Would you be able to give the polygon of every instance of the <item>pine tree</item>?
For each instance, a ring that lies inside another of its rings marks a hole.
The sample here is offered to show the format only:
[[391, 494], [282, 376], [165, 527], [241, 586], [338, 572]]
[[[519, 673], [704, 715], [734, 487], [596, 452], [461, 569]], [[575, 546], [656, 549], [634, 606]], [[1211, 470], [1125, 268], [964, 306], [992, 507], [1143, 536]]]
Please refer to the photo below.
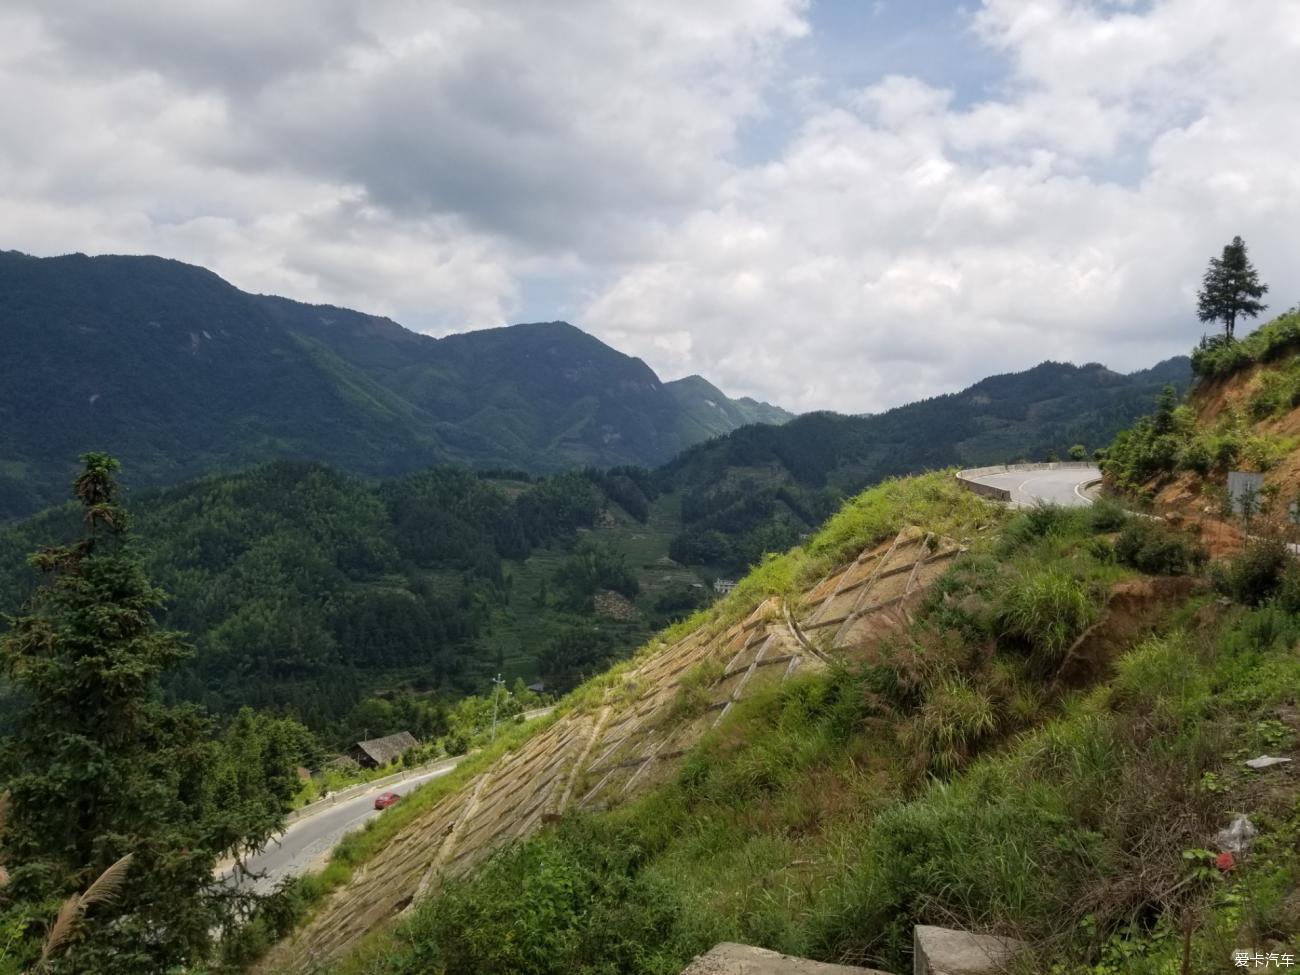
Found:
[[1268, 286], [1260, 284], [1257, 271], [1249, 260], [1245, 243], [1239, 235], [1223, 248], [1222, 257], [1212, 258], [1203, 278], [1203, 285], [1198, 294], [1198, 315], [1202, 322], [1220, 321], [1224, 326], [1226, 339], [1232, 341], [1238, 317], [1255, 317], [1267, 307], [1258, 300], [1268, 291]]
[[[53, 922], [57, 906], [130, 855], [113, 902], [90, 907], [41, 970], [57, 972], [153, 973], [192, 963], [206, 954], [212, 931], [234, 907], [240, 896], [213, 880], [216, 857], [245, 839], [232, 819], [214, 813], [207, 782], [217, 754], [205, 721], [195, 712], [161, 703], [158, 676], [188, 654], [179, 634], [160, 629], [153, 616], [165, 596], [149, 582], [131, 548], [127, 516], [117, 502], [116, 461], [104, 454], [88, 454], [74, 488], [84, 519], [83, 537], [71, 544], [43, 549], [29, 558], [45, 580], [0, 641], [0, 664], [25, 703], [14, 734], [0, 746], [0, 772], [8, 788], [9, 806], [0, 844], [10, 881], [4, 892], [9, 908]], [[30, 934], [39, 940], [46, 933], [37, 926]]]

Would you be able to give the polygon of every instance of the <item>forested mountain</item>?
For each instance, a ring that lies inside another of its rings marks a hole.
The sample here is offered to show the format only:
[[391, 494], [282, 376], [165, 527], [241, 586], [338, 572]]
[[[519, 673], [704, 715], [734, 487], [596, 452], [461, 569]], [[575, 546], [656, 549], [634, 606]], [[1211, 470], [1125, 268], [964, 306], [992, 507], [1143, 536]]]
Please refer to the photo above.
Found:
[[782, 426], [752, 425], [688, 449], [659, 471], [661, 486], [681, 492], [683, 528], [672, 547], [673, 557], [683, 563], [715, 566], [738, 572], [766, 552], [787, 548], [836, 510], [844, 497], [886, 477], [953, 465], [968, 466], [1066, 456], [1070, 447], [1082, 444], [1088, 452], [1109, 443], [1118, 431], [1152, 408], [1164, 384], [1185, 388], [1191, 379], [1189, 359], [1177, 356], [1146, 370], [1124, 375], [1094, 363], [1082, 366], [1048, 361], [1024, 372], [989, 377], [960, 392], [924, 400], [874, 415], [848, 416], [825, 412], [804, 415]]
[[745, 425], [757, 423], [779, 425], [791, 420], [793, 415], [780, 408], [746, 397], [731, 399], [702, 377], [693, 375], [664, 384], [680, 406], [683, 439], [693, 442], [721, 435]]
[[[450, 697], [484, 689], [495, 672], [563, 689], [634, 649], [656, 626], [708, 599], [712, 578], [739, 573], [767, 553], [789, 547], [833, 512], [845, 494], [886, 476], [925, 468], [1042, 457], [1080, 442], [1092, 448], [1152, 407], [1164, 382], [1186, 382], [1187, 360], [1175, 360], [1126, 377], [1100, 367], [1046, 363], [1024, 373], [990, 378], [964, 391], [873, 416], [808, 415], [783, 426], [751, 425], [688, 451], [655, 472], [627, 466], [537, 477], [521, 471], [436, 467], [371, 483], [318, 462], [278, 462], [169, 487], [135, 488], [129, 500], [149, 572], [171, 595], [164, 623], [189, 634], [198, 653], [168, 679], [171, 693], [226, 714], [243, 705], [285, 710], [319, 730], [335, 729], [367, 694], [441, 691]], [[35, 580], [24, 554], [76, 534], [75, 510], [63, 506], [0, 531], [0, 612], [12, 612]], [[547, 343], [507, 342], [499, 329], [482, 340], [501, 343], [489, 357], [500, 370], [547, 355]], [[375, 322], [399, 342], [411, 341], [394, 325]], [[147, 480], [126, 467], [122, 479], [129, 487]], [[390, 362], [370, 364], [401, 373], [397, 351]], [[704, 383], [693, 381], [703, 403], [714, 398]]]
[[[607, 542], [617, 523], [644, 528], [624, 507], [648, 517], [650, 478], [645, 471], [576, 472], [532, 480], [521, 474], [487, 475], [450, 467], [427, 470], [372, 486], [321, 464], [279, 461], [235, 475], [213, 476], [180, 486], [139, 491], [131, 500], [137, 539], [150, 574], [170, 595], [162, 622], [191, 639], [197, 653], [168, 678], [172, 694], [226, 714], [246, 705], [288, 711], [318, 730], [329, 730], [367, 693], [378, 690], [440, 690], [450, 697], [485, 688], [488, 673], [501, 669], [515, 615], [527, 618], [528, 658], [506, 673], [564, 687], [604, 666], [665, 621], [650, 606], [621, 620], [598, 617], [593, 602], [605, 590], [637, 598], [640, 584], [623, 554]], [[76, 537], [82, 525], [71, 503], [0, 531], [0, 614], [15, 612], [38, 578], [25, 562], [26, 553]], [[610, 528], [588, 531], [600, 520]]]
[[209, 271], [162, 258], [76, 255], [45, 259], [0, 252], [0, 332], [6, 353], [0, 359], [0, 519], [24, 515], [61, 499], [79, 453], [105, 449], [122, 460], [133, 484], [170, 483], [275, 459], [319, 460], [362, 475], [391, 476], [451, 461], [549, 472], [585, 465], [659, 464], [694, 442], [753, 419], [780, 420], [788, 415], [752, 401], [733, 402], [709, 386], [717, 414], [701, 424], [693, 398], [659, 379], [649, 367], [563, 322], [514, 326], [435, 339], [409, 331], [390, 320], [343, 309], [243, 293]]

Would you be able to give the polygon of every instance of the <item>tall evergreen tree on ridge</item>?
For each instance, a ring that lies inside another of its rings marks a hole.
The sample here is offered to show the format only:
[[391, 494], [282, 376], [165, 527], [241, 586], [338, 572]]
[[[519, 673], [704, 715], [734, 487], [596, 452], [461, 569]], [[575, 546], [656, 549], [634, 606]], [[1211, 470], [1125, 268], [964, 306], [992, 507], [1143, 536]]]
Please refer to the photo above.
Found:
[[1268, 292], [1268, 286], [1259, 282], [1258, 273], [1249, 260], [1243, 239], [1236, 235], [1230, 244], [1225, 246], [1221, 257], [1211, 259], [1204, 276], [1202, 288], [1198, 293], [1198, 315], [1202, 322], [1222, 321], [1227, 340], [1232, 341], [1238, 317], [1255, 317], [1267, 307], [1258, 300]]
[[[0, 640], [0, 664], [27, 704], [16, 733], [0, 745], [0, 772], [8, 792], [8, 814], [0, 832], [0, 853], [10, 876], [2, 904], [11, 924], [16, 915], [52, 923], [58, 904], [130, 855], [115, 899], [89, 907], [41, 970], [55, 972], [155, 973], [200, 960], [208, 951], [212, 932], [248, 897], [215, 881], [212, 870], [221, 853], [264, 841], [271, 824], [263, 824], [250, 836], [214, 803], [209, 780], [219, 754], [206, 722], [195, 710], [163, 705], [158, 690], [158, 675], [189, 653], [178, 633], [161, 630], [153, 618], [165, 595], [150, 584], [131, 548], [127, 515], [117, 503], [116, 460], [104, 454], [87, 454], [73, 490], [84, 512], [84, 534], [74, 544], [43, 549], [29, 558], [46, 580]], [[30, 940], [17, 950], [35, 956], [46, 932], [31, 924]]]

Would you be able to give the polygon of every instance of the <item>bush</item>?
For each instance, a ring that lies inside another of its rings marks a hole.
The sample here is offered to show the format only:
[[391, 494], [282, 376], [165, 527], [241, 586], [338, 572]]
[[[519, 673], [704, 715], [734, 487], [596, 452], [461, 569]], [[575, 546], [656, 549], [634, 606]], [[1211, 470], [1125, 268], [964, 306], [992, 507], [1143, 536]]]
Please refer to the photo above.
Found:
[[1095, 502], [1089, 509], [1089, 518], [1093, 532], [1109, 532], [1118, 530], [1124, 526], [1129, 520], [1128, 512], [1120, 505], [1111, 500], [1103, 498]]
[[986, 693], [974, 687], [963, 678], [955, 677], [943, 681], [929, 693], [910, 735], [914, 749], [920, 754], [924, 764], [937, 773], [951, 774], [963, 766], [981, 742], [998, 729], [997, 709]]
[[1003, 635], [1025, 643], [1039, 663], [1046, 666], [1056, 663], [1076, 638], [1098, 619], [1098, 607], [1082, 582], [1054, 567], [1030, 571], [1008, 585], [1000, 595], [995, 612], [997, 623]]
[[1279, 579], [1277, 589], [1275, 593], [1275, 603], [1281, 609], [1292, 614], [1300, 615], [1300, 561], [1293, 558], [1288, 560]]
[[1150, 519], [1133, 519], [1123, 530], [1115, 542], [1114, 550], [1117, 561], [1145, 573], [1156, 575], [1180, 575], [1196, 573], [1204, 564], [1208, 556], [1203, 548], [1161, 522]]
[[1259, 472], [1267, 472], [1288, 455], [1295, 446], [1294, 442], [1288, 438], [1283, 438], [1255, 435], [1246, 438], [1241, 450], [1241, 454], [1252, 469]]
[[666, 879], [643, 871], [647, 856], [639, 837], [628, 830], [603, 828], [585, 821], [565, 823], [558, 830], [497, 854], [471, 879], [450, 880], [438, 897], [426, 900], [397, 932], [396, 945], [366, 971], [394, 973], [446, 971], [472, 975], [476, 973], [525, 972], [537, 975], [638, 971], [665, 972], [681, 970], [681, 959], [707, 947], [707, 936], [697, 935], [683, 894]]
[[1191, 362], [1193, 375], [1204, 378], [1219, 378], [1227, 376], [1249, 365], [1254, 361], [1244, 342], [1239, 342], [1221, 335], [1202, 337], [1201, 343], [1192, 351]]
[[1228, 376], [1254, 363], [1274, 360], [1293, 351], [1300, 342], [1300, 314], [1293, 310], [1261, 326], [1254, 332], [1238, 341], [1228, 339], [1224, 336], [1205, 337], [1191, 355], [1193, 375], [1204, 378], [1220, 378]]
[[1041, 538], [1054, 537], [1064, 537], [1081, 534], [1085, 531], [1088, 515], [1085, 509], [1071, 508], [1040, 502], [1022, 513], [1008, 524], [1004, 532], [1002, 544], [1005, 551], [1013, 551]]
[[1186, 444], [1180, 454], [1178, 464], [1181, 469], [1193, 471], [1202, 477], [1209, 474], [1213, 467], [1214, 459], [1209, 445], [1204, 438], [1197, 437]]
[[1290, 575], [1295, 571], [1294, 562], [1284, 542], [1277, 539], [1256, 539], [1250, 541], [1241, 551], [1225, 562], [1217, 563], [1212, 569], [1212, 579], [1216, 590], [1243, 604], [1253, 606], [1262, 604], [1279, 592], [1285, 578], [1288, 586], [1287, 598], [1292, 599], [1290, 587], [1296, 584]]

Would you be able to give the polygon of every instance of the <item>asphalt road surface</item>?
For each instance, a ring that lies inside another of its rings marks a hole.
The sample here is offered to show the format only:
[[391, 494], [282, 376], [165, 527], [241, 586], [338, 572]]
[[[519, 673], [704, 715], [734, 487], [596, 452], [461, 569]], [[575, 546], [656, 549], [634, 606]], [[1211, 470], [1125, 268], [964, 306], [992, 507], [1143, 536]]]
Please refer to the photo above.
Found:
[[[282, 834], [270, 841], [264, 850], [246, 861], [247, 873], [263, 875], [251, 877], [241, 873], [235, 880], [239, 885], [248, 885], [258, 893], [268, 893], [284, 878], [322, 867], [329, 853], [345, 834], [360, 827], [383, 812], [374, 808], [374, 799], [386, 791], [393, 791], [404, 797], [418, 787], [453, 770], [464, 756], [456, 756], [398, 783], [375, 787], [363, 793], [330, 805], [321, 804], [317, 812], [291, 823]], [[526, 722], [545, 716], [554, 710], [554, 705], [523, 712]], [[221, 877], [233, 877], [233, 867], [220, 871]]]
[[319, 812], [290, 824], [280, 836], [270, 841], [264, 850], [246, 861], [248, 871], [261, 877], [240, 876], [237, 882], [261, 893], [268, 893], [282, 880], [289, 876], [309, 871], [323, 865], [324, 859], [345, 834], [364, 825], [367, 821], [381, 815], [383, 811], [374, 809], [375, 797], [392, 790], [404, 797], [420, 785], [447, 774], [455, 768], [460, 758], [453, 758], [400, 783], [381, 786], [326, 807]]
[[1101, 477], [1100, 470], [1095, 467], [1030, 471], [1011, 471], [975, 477], [970, 480], [1006, 489], [1011, 492], [1011, 502], [1027, 505], [1044, 502], [1068, 506], [1078, 506], [1092, 504], [1083, 489], [1084, 485]]

